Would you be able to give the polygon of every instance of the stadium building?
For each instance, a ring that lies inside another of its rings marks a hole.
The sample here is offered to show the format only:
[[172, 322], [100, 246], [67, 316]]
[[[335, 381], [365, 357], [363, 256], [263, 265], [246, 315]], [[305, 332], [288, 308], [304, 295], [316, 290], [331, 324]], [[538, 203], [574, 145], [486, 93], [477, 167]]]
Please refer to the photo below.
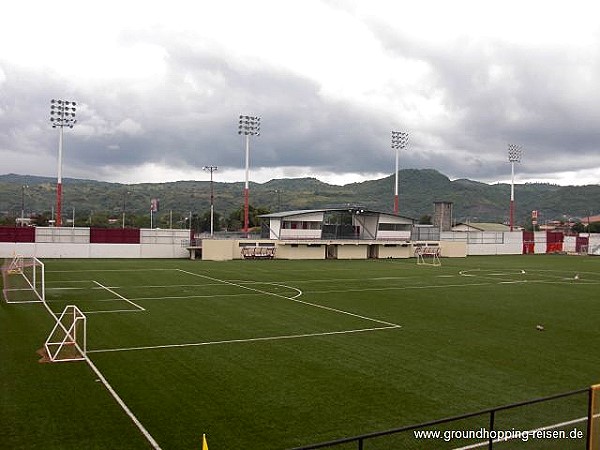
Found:
[[[429, 228], [421, 228], [416, 225], [414, 219], [394, 214], [366, 209], [361, 207], [348, 207], [346, 208], [299, 210], [274, 213], [261, 216], [263, 223], [260, 239], [245, 239], [229, 240], [207, 239], [202, 241], [202, 259], [209, 260], [247, 259], [265, 259], [269, 258], [286, 259], [358, 259], [403, 258], [414, 257], [416, 247], [440, 247], [439, 231]], [[466, 256], [466, 251], [463, 244], [449, 243], [444, 256]]]

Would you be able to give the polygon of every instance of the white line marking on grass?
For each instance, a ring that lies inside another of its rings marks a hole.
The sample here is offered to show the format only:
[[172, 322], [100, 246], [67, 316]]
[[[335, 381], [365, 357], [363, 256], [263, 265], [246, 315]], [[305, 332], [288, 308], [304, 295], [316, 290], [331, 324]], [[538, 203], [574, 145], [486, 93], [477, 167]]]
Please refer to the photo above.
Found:
[[211, 298], [228, 297], [256, 296], [263, 294], [257, 292], [255, 293], [249, 293], [227, 294], [211, 294], [199, 295], [177, 296], [155, 297], [139, 297], [130, 299], [133, 301], [144, 300], [172, 300], [185, 299], [204, 298], [213, 299]]
[[161, 448], [157, 442], [150, 434], [129, 408], [112, 387], [100, 371], [94, 364], [89, 357], [86, 356], [85, 360], [105, 387], [140, 431], [146, 439], [155, 450], [160, 450]]
[[[525, 431], [528, 435], [532, 435], [537, 432], [561, 428], [578, 423], [583, 422], [588, 420], [588, 416], [573, 420], [534, 429], [532, 430]], [[484, 447], [489, 445], [489, 440], [484, 442], [453, 449], [456, 450], [469, 450], [477, 448]], [[509, 438], [496, 439], [491, 442], [495, 443], [506, 442], [510, 440], [521, 439], [520, 437], [507, 437]]]
[[111, 289], [102, 285], [102, 284], [94, 280], [92, 280], [93, 282], [102, 288], [113, 294], [117, 296], [121, 299], [129, 303], [140, 310], [141, 311], [145, 311], [145, 308], [144, 308], [128, 299]]
[[266, 337], [213, 341], [192, 343], [134, 347], [88, 350], [87, 353], [102, 353], [143, 350], [164, 349], [175, 348], [194, 347], [238, 343], [247, 343], [271, 341], [327, 336], [358, 333], [402, 328], [398, 324], [393, 326], [346, 330], [340, 331], [312, 333], [291, 335], [285, 335]]
[[141, 312], [141, 310], [135, 309], [130, 309], [126, 310], [105, 310], [89, 311], [87, 310], [83, 311], [85, 315], [90, 314], [111, 313], [116, 313], [129, 312], [136, 313]]
[[28, 300], [26, 301], [7, 301], [7, 303], [16, 304], [18, 303], [19, 304], [38, 303], [43, 302], [40, 300]]
[[341, 290], [343, 289], [328, 290], [310, 291], [306, 291], [306, 293], [313, 294], [317, 293], [318, 294], [336, 293], [351, 292], [376, 291], [406, 290], [413, 289], [435, 289], [457, 287], [487, 286], [489, 286], [497, 283], [486, 282], [482, 283], [476, 283], [454, 284], [433, 285], [415, 286], [400, 286], [394, 287], [372, 288], [368, 288], [356, 289], [356, 288]]
[[[161, 448], [157, 442], [145, 428], [112, 387], [100, 371], [86, 354], [84, 359], [111, 395], [137, 427], [152, 447], [154, 450], [161, 450]], [[44, 306], [47, 310], [54, 318], [56, 322], [59, 322], [59, 318], [56, 313], [55, 314], [45, 301], [43, 302]]]
[[[394, 327], [400, 327], [400, 325], [378, 319], [368, 317], [342, 310], [300, 300], [296, 297], [300, 296], [290, 297], [271, 292], [253, 288], [225, 280], [221, 280], [216, 278], [179, 269], [179, 270], [190, 275], [196, 276], [212, 280], [213, 281], [220, 281], [226, 284], [268, 295], [274, 296], [310, 306], [343, 314], [366, 320]], [[293, 288], [301, 294], [303, 291]]]
[[93, 273], [102, 272], [134, 272], [157, 271], [175, 271], [180, 269], [166, 268], [144, 268], [140, 269], [84, 269], [54, 270], [50, 270], [45, 273], [65, 273], [86, 272], [95, 272]]

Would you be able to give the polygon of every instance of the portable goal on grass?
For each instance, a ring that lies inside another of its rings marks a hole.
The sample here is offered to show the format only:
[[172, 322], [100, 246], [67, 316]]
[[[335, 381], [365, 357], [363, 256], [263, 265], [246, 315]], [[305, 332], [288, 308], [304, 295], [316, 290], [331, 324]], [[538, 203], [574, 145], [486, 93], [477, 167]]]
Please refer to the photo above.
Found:
[[57, 319], [56, 323], [44, 345], [44, 357], [50, 362], [72, 361], [85, 360], [87, 348], [86, 323], [86, 316], [74, 305], [68, 305]]
[[7, 303], [45, 302], [44, 264], [38, 259], [34, 257], [27, 257], [16, 255], [12, 258], [6, 259], [1, 269], [3, 280], [3, 297]]
[[440, 247], [434, 246], [419, 246], [415, 248], [414, 253], [417, 259], [417, 264], [420, 265], [441, 266], [440, 257], [441, 251]]

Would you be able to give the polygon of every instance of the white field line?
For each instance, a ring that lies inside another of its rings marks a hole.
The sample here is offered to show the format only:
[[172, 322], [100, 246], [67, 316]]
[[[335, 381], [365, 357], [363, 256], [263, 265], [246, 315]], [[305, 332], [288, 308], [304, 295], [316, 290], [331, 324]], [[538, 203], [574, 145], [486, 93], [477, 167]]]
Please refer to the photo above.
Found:
[[481, 283], [476, 283], [454, 284], [431, 285], [415, 286], [406, 286], [386, 287], [378, 288], [344, 289], [310, 291], [306, 291], [306, 293], [314, 294], [344, 292], [383, 291], [400, 290], [423, 289], [436, 289], [458, 287], [485, 286], [493, 285], [498, 283], [485, 282]]
[[266, 337], [213, 341], [192, 343], [145, 346], [125, 348], [100, 349], [92, 350], [88, 350], [87, 353], [103, 353], [142, 350], [162, 349], [173, 348], [198, 347], [202, 346], [217, 345], [236, 343], [247, 343], [271, 341], [305, 338], [337, 335], [358, 333], [401, 328], [398, 324], [391, 326], [367, 328], [328, 332], [310, 333], [305, 334], [285, 335]]
[[262, 293], [255, 292], [257, 293], [249, 293], [227, 294], [220, 294], [200, 295], [178, 296], [154, 297], [142, 297], [132, 298], [131, 301], [148, 300], [167, 300], [171, 299], [175, 300], [182, 299], [207, 298], [211, 299], [213, 298], [228, 297], [255, 296], [262, 295]]
[[20, 304], [37, 303], [41, 303], [44, 301], [40, 300], [28, 300], [26, 301], [6, 301], [6, 303], [11, 304]]
[[95, 273], [102, 272], [136, 272], [159, 271], [175, 271], [180, 269], [168, 268], [143, 268], [141, 269], [80, 269], [58, 270], [54, 270], [46, 271], [46, 273], [69, 273], [82, 272], [80, 273], [91, 272]]
[[100, 283], [94, 280], [92, 280], [93, 282], [102, 288], [115, 295], [137, 308], [141, 311], [145, 311], [145, 309], [139, 305], [138, 305], [130, 300], [119, 294], [115, 291], [109, 288], [104, 286]]
[[[564, 277], [564, 271], [537, 269], [528, 269], [528, 271], [521, 269], [516, 269], [511, 272], [486, 272], [486, 269], [469, 269], [459, 271], [459, 275], [465, 277], [475, 277], [492, 280], [496, 277], [504, 276], [511, 279], [504, 282], [511, 281], [518, 282], [513, 278], [516, 276], [521, 277], [524, 275], [539, 277], [536, 279], [529, 279], [523, 280], [523, 282], [545, 284], [578, 284], [593, 285], [600, 284], [600, 280], [593, 278], [588, 279], [584, 277], [579, 279], [572, 277]], [[589, 272], [577, 272], [581, 275], [590, 275], [597, 276], [597, 273]], [[547, 272], [559, 272], [559, 274], [551, 273]]]
[[[108, 382], [103, 375], [86, 354], [85, 356], [85, 360], [92, 370], [96, 374], [110, 394], [121, 407], [123, 410], [138, 428], [154, 450], [161, 450], [161, 448], [154, 438], [150, 434], [143, 425], [132, 412]], [[60, 323], [57, 315], [49, 307], [46, 302], [43, 302], [44, 306], [53, 317], [54, 317], [55, 321]]]
[[[585, 416], [585, 417], [551, 425], [530, 430], [523, 432], [523, 434], [532, 435], [536, 433], [541, 431], [552, 430], [557, 428], [561, 428], [578, 423], [587, 421], [589, 417]], [[452, 450], [469, 450], [477, 448], [484, 447], [489, 445], [489, 441], [482, 442], [458, 448]], [[522, 439], [519, 437], [508, 437], [510, 438], [496, 439], [491, 442], [495, 443], [508, 442], [506, 441], [517, 439]]]
[[[475, 283], [449, 284], [413, 286], [395, 286], [376, 288], [355, 288], [345, 289], [304, 291], [305, 293], [316, 294], [326, 294], [331, 293], [354, 292], [381, 291], [430, 289], [450, 288], [471, 287], [488, 286], [500, 284], [521, 284], [528, 283], [551, 284], [566, 284], [573, 285], [578, 284], [585, 285], [600, 284], [600, 282], [587, 282], [579, 280], [578, 282], [572, 281], [568, 283], [563, 281], [535, 280], [523, 280], [501, 281], [494, 280], [494, 281]], [[465, 274], [461, 273], [461, 276], [466, 277], [474, 277], [485, 278], [485, 276], [479, 275]]]
[[[95, 303], [108, 302], [121, 302], [122, 300], [118, 298], [111, 297], [111, 298], [96, 299], [87, 301]], [[53, 299], [49, 300], [46, 300], [47, 303], [65, 303], [65, 300], [61, 299]], [[137, 299], [130, 299], [128, 300], [134, 301]]]
[[378, 319], [376, 319], [346, 311], [321, 305], [300, 300], [297, 298], [302, 292], [301, 290], [287, 286], [286, 287], [293, 289], [299, 292], [299, 295], [295, 297], [288, 297], [283, 295], [254, 288], [235, 283], [225, 280], [221, 280], [216, 278], [179, 269], [182, 272], [195, 276], [205, 278], [214, 281], [219, 281], [225, 284], [235, 286], [240, 288], [257, 292], [267, 295], [269, 295], [303, 304], [314, 307], [338, 313], [347, 315], [393, 327], [401, 327], [400, 325]]
[[161, 448], [157, 442], [150, 434], [129, 408], [112, 387], [100, 371], [94, 364], [89, 357], [86, 356], [85, 360], [105, 387], [140, 431], [152, 447], [154, 450], [160, 450]]

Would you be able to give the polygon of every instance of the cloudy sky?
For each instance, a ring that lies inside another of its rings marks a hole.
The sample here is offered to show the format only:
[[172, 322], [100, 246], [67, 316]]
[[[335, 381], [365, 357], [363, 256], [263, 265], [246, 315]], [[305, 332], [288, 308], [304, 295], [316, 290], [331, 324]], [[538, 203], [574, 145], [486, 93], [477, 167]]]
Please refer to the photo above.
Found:
[[394, 172], [394, 154], [390, 146], [390, 130], [407, 131], [411, 135], [408, 147], [400, 153], [400, 168], [434, 168], [452, 178], [468, 178], [491, 183], [510, 180], [507, 144], [520, 144], [524, 152], [522, 163], [516, 166], [516, 182], [537, 181], [565, 184], [600, 184], [600, 7], [597, 1], [479, 0], [301, 0], [207, 1], [64, 0], [60, 2], [26, 0], [3, 4], [0, 36], [0, 172], [56, 176], [58, 133], [49, 123], [50, 98], [78, 101], [77, 126], [65, 131], [63, 176], [129, 183], [208, 179], [201, 166], [218, 165], [216, 181], [244, 180], [244, 138], [237, 134], [239, 113], [262, 117], [261, 136], [252, 139], [250, 181], [263, 182], [273, 178], [311, 176], [336, 184], [383, 177]]

